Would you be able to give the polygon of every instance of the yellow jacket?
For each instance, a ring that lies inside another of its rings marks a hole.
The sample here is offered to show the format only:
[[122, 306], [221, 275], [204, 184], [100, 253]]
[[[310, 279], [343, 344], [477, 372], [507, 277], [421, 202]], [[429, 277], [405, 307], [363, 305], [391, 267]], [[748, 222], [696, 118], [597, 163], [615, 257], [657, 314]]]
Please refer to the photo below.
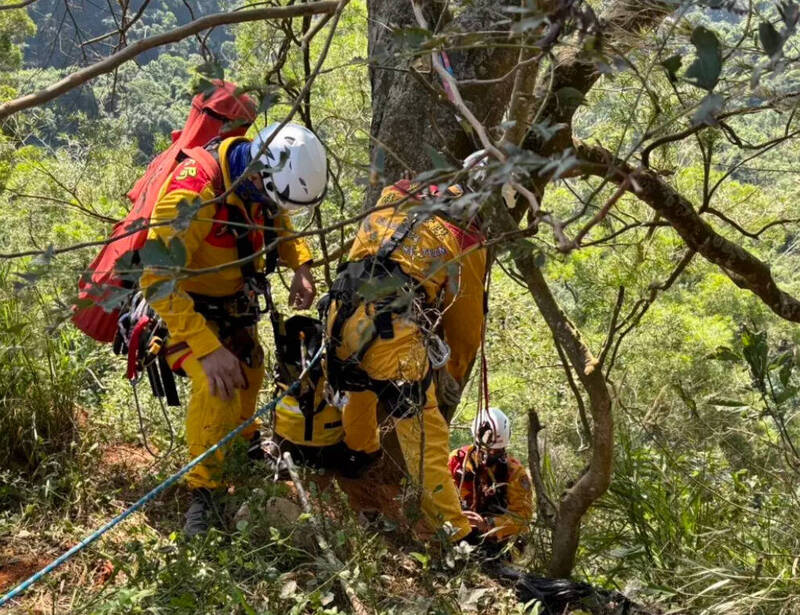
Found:
[[[236, 261], [238, 257], [235, 237], [225, 223], [228, 219], [228, 207], [237, 207], [255, 224], [275, 226], [279, 237], [290, 237], [293, 230], [288, 214], [281, 214], [271, 221], [263, 220], [260, 207], [245, 203], [232, 192], [226, 196], [224, 203], [210, 203], [201, 207], [190, 220], [186, 228], [163, 224], [150, 229], [148, 239], [161, 238], [167, 245], [174, 238], [180, 239], [185, 249], [187, 270], [196, 270], [217, 267]], [[151, 301], [151, 305], [167, 325], [171, 341], [185, 341], [197, 358], [203, 357], [221, 346], [221, 342], [208, 325], [204, 317], [196, 311], [190, 293], [219, 297], [232, 296], [243, 288], [244, 281], [240, 267], [232, 266], [208, 273], [180, 277], [173, 291], [163, 297]], [[197, 199], [208, 202], [216, 196], [212, 182], [197, 162], [189, 158], [179, 164], [161, 188], [159, 197], [151, 217], [152, 225], [177, 219], [181, 202], [191, 203]], [[278, 244], [278, 253], [282, 262], [294, 269], [313, 259], [310, 251], [303, 239], [288, 239]], [[244, 138], [235, 137], [222, 141], [219, 147], [219, 158], [226, 192], [232, 184], [227, 161], [227, 152], [230, 146]], [[159, 282], [171, 280], [169, 275], [146, 268], [140, 279], [141, 288], [149, 289]], [[263, 248], [263, 232], [254, 229], [251, 233], [251, 241], [255, 250]]]
[[[486, 253], [482, 246], [482, 238], [476, 229], [466, 231], [441, 217], [433, 216], [415, 226], [391, 255], [391, 259], [399, 264], [405, 273], [420, 282], [430, 300], [434, 300], [442, 291], [444, 312], [442, 323], [445, 340], [451, 349], [451, 357], [447, 366], [448, 371], [462, 385], [479, 347], [484, 315], [484, 282], [486, 266]], [[384, 189], [374, 211], [363, 220], [350, 251], [349, 260], [355, 261], [376, 255], [382, 244], [391, 238], [395, 230], [408, 216], [409, 208], [419, 204], [419, 200], [409, 198], [410, 183], [404, 180]], [[395, 207], [384, 207], [402, 201]]]
[[505, 460], [492, 463], [482, 462], [477, 448], [473, 445], [468, 445], [451, 452], [449, 462], [450, 471], [460, 495], [463, 507], [478, 513], [493, 524], [492, 536], [500, 541], [517, 535], [525, 531], [533, 517], [533, 507], [531, 483], [527, 469], [516, 459], [508, 455]]

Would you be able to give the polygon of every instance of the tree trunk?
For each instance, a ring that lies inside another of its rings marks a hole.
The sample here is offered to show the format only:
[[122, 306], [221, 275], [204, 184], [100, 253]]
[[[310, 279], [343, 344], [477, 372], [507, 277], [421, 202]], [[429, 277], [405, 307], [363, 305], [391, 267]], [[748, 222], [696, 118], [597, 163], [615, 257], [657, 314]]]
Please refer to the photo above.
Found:
[[[423, 145], [428, 145], [448, 155], [455, 164], [480, 146], [464, 131], [444, 95], [438, 79], [426, 67], [427, 56], [415, 55], [394, 30], [417, 27], [409, 1], [369, 0], [369, 44], [373, 118], [371, 130], [373, 170], [381, 174], [380, 184], [397, 180], [403, 170], [423, 171], [433, 166]], [[613, 450], [613, 429], [610, 394], [598, 363], [554, 298], [531, 253], [516, 257], [517, 265], [542, 315], [575, 369], [589, 399], [594, 426], [592, 458], [589, 467], [562, 496], [555, 521], [550, 575], [568, 577], [575, 562], [582, 516], [610, 485]], [[559, 136], [543, 144], [530, 137], [524, 146], [547, 156], [572, 146], [571, 120], [576, 108], [559, 104], [556, 92], [566, 86], [587, 93], [598, 78], [594, 63], [570, 52], [557, 60], [551, 91], [522, 92], [535, 110], [544, 105], [541, 117], [566, 124]], [[520, 55], [513, 47], [472, 49], [448, 54], [456, 79], [490, 79], [509, 74]], [[501, 136], [498, 127], [508, 106], [514, 81], [514, 77], [495, 82], [459, 86], [466, 104], [496, 140]], [[428, 24], [445, 24], [443, 31], [481, 31], [509, 16], [501, 11], [503, 3], [487, 0], [476, 0], [453, 20], [439, 15], [443, 5], [434, 0], [419, 0]], [[604, 15], [615, 36], [627, 36], [631, 31], [656, 25], [667, 12], [668, 3], [652, 0], [643, 3], [619, 0]], [[490, 215], [492, 236], [518, 230], [518, 224], [499, 201]], [[377, 183], [368, 190], [365, 207], [373, 205], [382, 186]], [[532, 109], [516, 109], [514, 117], [528, 119]], [[538, 195], [543, 195], [546, 179], [534, 188]], [[515, 211], [517, 222], [526, 208]]]
[[552, 537], [552, 551], [549, 573], [555, 577], [568, 577], [574, 565], [579, 540], [581, 520], [591, 504], [607, 490], [611, 480], [613, 449], [613, 423], [611, 411], [611, 396], [601, 370], [591, 352], [582, 340], [580, 334], [558, 305], [534, 259], [533, 252], [515, 257], [516, 263], [538, 307], [553, 335], [557, 339], [576, 371], [589, 397], [593, 426], [593, 439], [592, 458], [588, 469], [561, 497]]
[[[418, 173], [434, 167], [424, 145], [443, 152], [454, 165], [480, 146], [464, 132], [436, 76], [430, 69], [430, 52], [421, 53], [410, 46], [402, 31], [409, 28], [419, 29], [408, 0], [369, 0], [369, 16], [368, 43], [372, 100], [372, 123], [371, 128], [373, 169], [383, 176], [378, 183], [367, 190], [365, 207], [372, 207], [384, 184], [398, 180], [405, 169]], [[437, 24], [444, 24], [444, 31], [475, 31], [508, 16], [500, 12], [503, 4], [514, 4], [508, 0], [476, 0], [454, 20], [440, 14], [447, 3], [430, 0], [418, 0], [432, 29]], [[504, 73], [513, 68], [517, 55], [515, 50], [501, 47], [451, 52], [448, 57], [458, 79], [487, 79]], [[488, 127], [499, 126], [514, 80], [508, 79], [500, 83], [464, 87], [461, 94]], [[382, 157], [384, 163], [376, 164]]]

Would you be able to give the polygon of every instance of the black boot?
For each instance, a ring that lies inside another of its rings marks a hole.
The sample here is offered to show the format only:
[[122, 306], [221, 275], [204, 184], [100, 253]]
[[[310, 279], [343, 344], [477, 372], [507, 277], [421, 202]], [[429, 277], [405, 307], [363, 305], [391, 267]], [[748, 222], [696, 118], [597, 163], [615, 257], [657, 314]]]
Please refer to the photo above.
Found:
[[250, 440], [247, 453], [248, 457], [251, 462], [262, 461], [266, 458], [264, 449], [262, 448], [261, 435], [258, 431], [253, 434]]
[[206, 533], [211, 525], [217, 523], [222, 519], [212, 491], [206, 488], [192, 489], [192, 500], [185, 516], [186, 521], [183, 530], [186, 537], [191, 538], [197, 535]]
[[341, 458], [339, 470], [345, 478], [356, 479], [360, 478], [381, 459], [383, 451], [379, 450], [373, 453], [366, 453], [362, 451], [357, 451], [347, 448]]

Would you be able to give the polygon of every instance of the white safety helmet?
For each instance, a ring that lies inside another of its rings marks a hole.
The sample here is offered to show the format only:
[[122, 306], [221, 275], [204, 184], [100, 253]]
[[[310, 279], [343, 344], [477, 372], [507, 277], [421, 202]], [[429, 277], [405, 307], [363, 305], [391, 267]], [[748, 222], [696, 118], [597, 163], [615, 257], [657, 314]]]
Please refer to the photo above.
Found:
[[261, 176], [266, 193], [281, 207], [289, 210], [316, 206], [323, 200], [327, 189], [327, 160], [324, 147], [316, 135], [304, 126], [290, 123], [281, 128], [265, 148], [264, 143], [268, 141], [280, 124], [275, 123], [263, 129], [251, 143], [250, 152], [253, 159], [259, 158], [265, 167], [258, 171]]
[[474, 152], [465, 158], [463, 162], [462, 167], [468, 174], [466, 183], [468, 188], [473, 192], [479, 190], [487, 175], [488, 156], [486, 149], [481, 149]]
[[475, 442], [480, 445], [493, 449], [506, 449], [510, 442], [511, 430], [510, 422], [506, 414], [498, 408], [492, 407], [480, 412], [472, 424], [472, 432]]

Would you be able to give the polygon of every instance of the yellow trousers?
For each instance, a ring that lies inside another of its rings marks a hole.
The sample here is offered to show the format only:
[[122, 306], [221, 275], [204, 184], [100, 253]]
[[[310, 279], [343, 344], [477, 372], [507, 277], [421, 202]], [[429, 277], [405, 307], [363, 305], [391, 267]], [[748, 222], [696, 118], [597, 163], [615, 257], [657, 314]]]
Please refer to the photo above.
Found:
[[[255, 359], [251, 368], [241, 363], [248, 385], [246, 389], [236, 389], [231, 400], [225, 401], [210, 392], [208, 380], [198, 359], [192, 353], [185, 357], [179, 352], [169, 358], [171, 365], [178, 363], [191, 381], [191, 394], [187, 409], [185, 429], [190, 458], [195, 458], [220, 440], [223, 436], [253, 415], [264, 374], [263, 355], [258, 347], [259, 352], [253, 352]], [[220, 449], [202, 463], [194, 467], [186, 476], [186, 482], [191, 489], [204, 488], [214, 489], [221, 486], [224, 451]], [[249, 440], [259, 428], [256, 421], [241, 433], [242, 437]], [[178, 344], [180, 340], [170, 339], [169, 345]]]
[[[400, 447], [407, 479], [420, 489], [422, 513], [431, 527], [436, 530], [448, 523], [455, 529], [454, 541], [470, 533], [471, 526], [462, 511], [459, 497], [448, 468], [449, 446], [449, 428], [437, 406], [434, 383], [426, 390], [426, 400], [421, 412], [409, 418], [388, 418], [386, 427], [395, 431]], [[383, 380], [423, 381], [429, 367], [424, 341], [418, 327], [411, 321], [395, 316], [393, 322], [394, 336], [390, 339], [376, 339], [365, 354], [361, 366], [372, 379]], [[372, 391], [350, 393], [342, 417], [345, 443], [353, 450], [372, 453], [381, 449], [378, 421], [378, 396]], [[343, 326], [341, 354], [351, 354], [359, 346], [370, 321], [362, 306]], [[384, 508], [393, 504], [377, 497], [376, 508]]]

